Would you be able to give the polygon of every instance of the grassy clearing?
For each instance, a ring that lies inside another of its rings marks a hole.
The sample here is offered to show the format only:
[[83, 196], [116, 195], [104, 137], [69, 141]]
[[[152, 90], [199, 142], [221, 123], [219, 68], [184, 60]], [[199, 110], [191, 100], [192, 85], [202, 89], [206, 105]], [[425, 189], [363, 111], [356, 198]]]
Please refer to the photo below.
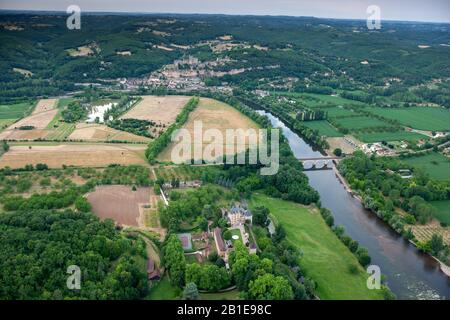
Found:
[[369, 143], [373, 142], [386, 141], [399, 141], [403, 140], [410, 141], [416, 141], [420, 139], [427, 139], [428, 137], [418, 133], [405, 131], [401, 131], [397, 132], [383, 132], [361, 133], [357, 133], [356, 136], [359, 140]]
[[177, 300], [180, 298], [181, 294], [181, 290], [171, 285], [167, 276], [165, 276], [153, 287], [151, 289], [149, 295], [145, 298], [148, 300]]
[[2, 131], [2, 130], [7, 128], [8, 127], [18, 119], [0, 119], [0, 131]]
[[202, 293], [200, 294], [201, 300], [240, 300], [239, 293], [239, 291], [235, 290], [231, 290], [231, 291], [220, 293]]
[[430, 202], [437, 210], [435, 217], [441, 222], [442, 222], [450, 226], [450, 200], [443, 200], [441, 201], [434, 201]]
[[[316, 281], [318, 285], [317, 292], [321, 299], [382, 299], [381, 292], [372, 291], [366, 288], [366, 280], [368, 276], [363, 268], [359, 265], [357, 260], [344, 244], [340, 241], [327, 225], [317, 211], [294, 203], [261, 195], [254, 195], [250, 202], [252, 206], [266, 206], [277, 221], [284, 226], [288, 241], [304, 253], [300, 261], [300, 265], [307, 275]], [[349, 270], [354, 265], [358, 270], [356, 274]]]
[[382, 116], [386, 118], [398, 120], [402, 124], [417, 129], [424, 130], [437, 131], [450, 130], [450, 110], [441, 108], [421, 107], [399, 108], [382, 108], [378, 107], [372, 108], [373, 107], [366, 109], [374, 114]]
[[334, 137], [339, 137], [343, 136], [343, 134], [336, 130], [328, 121], [324, 120], [319, 120], [321, 121], [306, 121], [302, 122], [303, 125], [319, 132], [319, 134], [323, 136]]
[[431, 178], [438, 180], [450, 180], [450, 159], [439, 153], [432, 153], [424, 155], [410, 158], [402, 159], [407, 163], [415, 167], [423, 168], [427, 174], [428, 173]]
[[73, 98], [60, 98], [58, 101], [57, 108], [62, 108], [68, 105], [71, 102], [76, 100]]
[[322, 110], [327, 112], [329, 118], [338, 117], [351, 116], [356, 114], [354, 111], [340, 107], [334, 107], [330, 108], [323, 108]]
[[339, 118], [335, 120], [339, 125], [350, 130], [369, 128], [380, 127], [387, 127], [392, 126], [388, 123], [378, 119], [365, 116], [359, 116], [357, 117]]

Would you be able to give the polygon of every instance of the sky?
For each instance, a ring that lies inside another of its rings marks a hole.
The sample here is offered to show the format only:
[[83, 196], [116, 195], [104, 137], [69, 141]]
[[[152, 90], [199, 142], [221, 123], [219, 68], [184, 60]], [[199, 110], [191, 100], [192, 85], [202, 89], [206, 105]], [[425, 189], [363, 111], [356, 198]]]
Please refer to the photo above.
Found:
[[328, 18], [351, 19], [367, 19], [366, 9], [371, 5], [376, 5], [380, 7], [382, 20], [426, 21], [433, 22], [450, 22], [450, 0], [124, 0], [0, 0], [0, 9], [37, 10], [64, 11], [70, 5], [78, 5], [82, 11], [125, 12], [160, 13], [195, 13], [228, 14], [280, 15], [299, 16], [311, 16]]

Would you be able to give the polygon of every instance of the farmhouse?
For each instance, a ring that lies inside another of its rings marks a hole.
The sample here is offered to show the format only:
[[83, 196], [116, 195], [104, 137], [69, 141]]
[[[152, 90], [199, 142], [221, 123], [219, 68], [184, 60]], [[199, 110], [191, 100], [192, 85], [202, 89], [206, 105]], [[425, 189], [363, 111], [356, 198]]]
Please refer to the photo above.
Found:
[[367, 154], [376, 154], [380, 156], [385, 156], [393, 154], [393, 153], [391, 150], [384, 146], [379, 142], [376, 143], [364, 144], [361, 148], [364, 153]]

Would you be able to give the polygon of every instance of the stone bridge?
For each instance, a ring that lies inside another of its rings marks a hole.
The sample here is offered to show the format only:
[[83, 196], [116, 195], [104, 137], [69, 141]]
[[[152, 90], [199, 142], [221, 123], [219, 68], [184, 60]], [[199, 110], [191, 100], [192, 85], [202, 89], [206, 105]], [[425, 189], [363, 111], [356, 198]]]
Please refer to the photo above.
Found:
[[304, 171], [323, 170], [332, 170], [333, 168], [333, 163], [336, 163], [342, 158], [338, 157], [320, 157], [315, 158], [298, 158], [298, 159], [303, 165]]

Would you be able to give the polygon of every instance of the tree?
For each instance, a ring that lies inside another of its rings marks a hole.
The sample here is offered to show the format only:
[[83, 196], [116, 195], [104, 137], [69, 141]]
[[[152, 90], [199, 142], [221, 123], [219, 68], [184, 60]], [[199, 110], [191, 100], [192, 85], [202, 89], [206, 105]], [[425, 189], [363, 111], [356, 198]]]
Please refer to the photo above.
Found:
[[369, 254], [367, 249], [363, 247], [359, 247], [356, 252], [356, 255], [361, 265], [365, 267], [370, 264], [371, 260], [371, 258]]
[[81, 196], [80, 196], [76, 198], [75, 203], [74, 203], [77, 210], [83, 212], [88, 212], [91, 210], [91, 206], [87, 199]]
[[200, 299], [200, 297], [196, 284], [192, 282], [191, 282], [186, 285], [186, 286], [183, 293], [183, 298], [186, 300], [196, 300]]
[[442, 235], [441, 235], [434, 233], [431, 238], [430, 243], [431, 252], [435, 255], [437, 255], [440, 251], [444, 249], [445, 245], [444, 244]]
[[169, 272], [171, 284], [180, 287], [182, 287], [184, 283], [186, 268], [186, 262], [181, 242], [175, 234], [170, 234], [163, 248], [163, 263]]
[[8, 141], [3, 140], [2, 145], [3, 151], [5, 152], [9, 151], [10, 146], [9, 145], [7, 142]]
[[258, 207], [253, 210], [253, 224], [265, 227], [268, 225], [268, 217], [269, 213], [270, 213], [268, 208], [261, 206], [263, 207]]
[[254, 281], [250, 281], [248, 294], [250, 299], [267, 300], [289, 300], [293, 299], [294, 295], [291, 287], [286, 279], [280, 276], [275, 276], [269, 273], [263, 275], [259, 277]]
[[334, 148], [333, 154], [338, 157], [342, 156], [342, 149], [338, 148], [336, 148], [335, 150]]

